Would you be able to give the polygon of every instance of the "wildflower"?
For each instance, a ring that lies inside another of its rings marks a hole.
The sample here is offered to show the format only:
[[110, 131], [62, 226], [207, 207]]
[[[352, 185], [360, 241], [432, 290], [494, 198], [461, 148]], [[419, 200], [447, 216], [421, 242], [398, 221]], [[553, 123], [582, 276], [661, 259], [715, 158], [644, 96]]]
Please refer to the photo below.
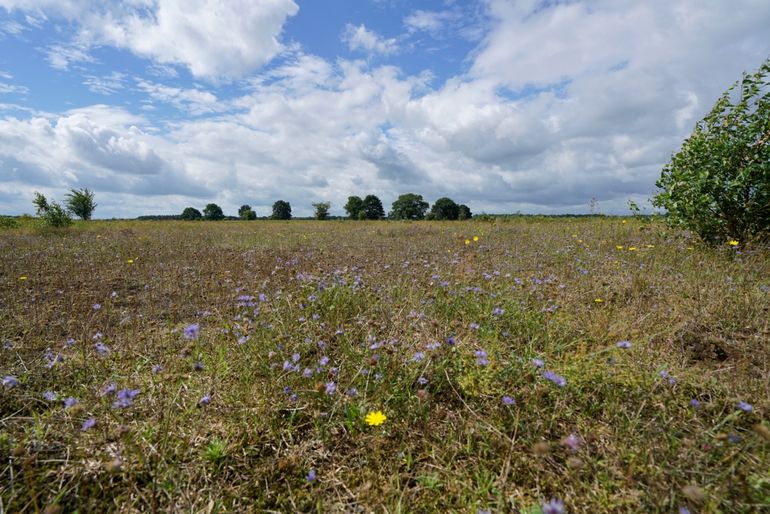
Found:
[[480, 326], [478, 323], [470, 323], [469, 326], [470, 329], [475, 330], [479, 330]]
[[92, 305], [94, 311], [97, 311], [101, 309], [101, 304], [97, 303], [96, 303]]
[[109, 349], [106, 345], [101, 342], [96, 342], [95, 347], [96, 351], [101, 355], [105, 355], [105, 354], [109, 353]]
[[66, 346], [68, 347], [72, 347], [76, 344], [76, 340], [72, 338], [68, 338], [65, 343]]
[[84, 421], [81, 427], [81, 431], [87, 431], [94, 427], [96, 424], [96, 420], [94, 417], [90, 417]]
[[625, 247], [621, 245], [617, 245], [615, 246], [616, 250], [623, 250], [624, 248]]
[[679, 506], [678, 510], [678, 514], [691, 514], [690, 510], [685, 506]]
[[623, 349], [627, 349], [631, 347], [631, 345], [630, 341], [624, 340], [616, 343], [616, 346], [619, 348]]
[[9, 350], [13, 348], [13, 343], [10, 341], [7, 340], [3, 342], [3, 349], [8, 350]]
[[134, 259], [127, 259], [127, 263], [129, 264], [133, 264], [134, 263]]
[[316, 473], [315, 469], [310, 469], [305, 477], [308, 482], [314, 482], [316, 479]]
[[580, 439], [573, 433], [563, 439], [562, 442], [563, 445], [568, 447], [570, 450], [574, 452], [578, 450], [580, 446]]
[[497, 307], [493, 309], [493, 315], [499, 316], [500, 315], [504, 314], [505, 310], [501, 308]]
[[303, 376], [306, 378], [308, 378], [312, 377], [313, 373], [313, 370], [310, 368], [305, 368], [303, 372]]
[[668, 380], [669, 384], [671, 385], [675, 385], [677, 384], [677, 380], [670, 376], [668, 372], [665, 369], [660, 371], [660, 374], [661, 378]]
[[163, 366], [159, 364], [155, 364], [152, 368], [152, 372], [157, 374], [158, 373], [162, 372], [164, 370]]
[[297, 363], [300, 359], [301, 358], [299, 353], [294, 353], [292, 356], [292, 361], [293, 363]]
[[728, 245], [734, 247], [739, 245], [739, 241], [735, 240], [730, 240], [729, 242], [728, 240]]
[[449, 336], [446, 340], [447, 345], [452, 346], [456, 345], [456, 340], [454, 336]]
[[478, 350], [474, 352], [474, 354], [476, 358], [476, 363], [481, 366], [486, 366], [489, 362], [487, 352], [483, 350]]
[[46, 391], [45, 393], [44, 391], [43, 398], [47, 401], [55, 401], [57, 398], [57, 394], [54, 392], [50, 391]]
[[54, 356], [52, 351], [49, 347], [45, 353], [44, 357], [46, 361], [46, 367], [50, 369], [54, 367], [58, 363], [64, 361], [63, 357], [58, 353]]
[[563, 514], [566, 512], [564, 504], [562, 501], [555, 498], [552, 498], [551, 500], [542, 504], [542, 514]]
[[28, 279], [28, 277], [24, 275], [20, 276], [19, 279], [20, 281], [24, 281]]
[[428, 383], [428, 381], [424, 376], [420, 376], [417, 380], [417, 383], [421, 385], [424, 385]]
[[538, 368], [543, 368], [544, 366], [544, 361], [540, 359], [536, 358], [535, 358], [531, 360], [532, 364], [536, 366]]
[[194, 363], [194, 371], [201, 371], [205, 369], [205, 366], [203, 362], [199, 360]]
[[594, 301], [596, 304], [600, 304], [604, 302], [605, 301], [601, 298], [598, 298], [598, 297], [594, 299]]
[[475, 235], [473, 237], [473, 241], [476, 242], [480, 241], [479, 240], [479, 237]]
[[742, 437], [741, 436], [737, 434], [731, 433], [730, 435], [729, 433], [727, 438], [729, 442], [733, 444], [737, 444], [741, 442], [742, 441]]
[[211, 396], [208, 394], [206, 394], [198, 401], [198, 405], [204, 406], [209, 404], [211, 400]]
[[744, 401], [740, 401], [737, 403], [737, 407], [741, 410], [745, 412], [752, 412], [754, 407], [750, 404]]
[[115, 393], [117, 389], [117, 385], [113, 382], [108, 384], [101, 390], [101, 396], [107, 396], [107, 395]]
[[469, 245], [470, 244], [470, 240], [468, 239], [467, 239], [464, 241], [465, 245]]
[[239, 345], [242, 345], [249, 341], [249, 336], [243, 335], [245, 336], [241, 336], [237, 341]]
[[328, 356], [322, 356], [319, 361], [319, 365], [321, 366], [325, 366], [329, 363], [329, 359], [330, 360]]
[[425, 357], [425, 353], [423, 352], [416, 352], [413, 357], [412, 360], [415, 362], [421, 362]]
[[503, 395], [501, 400], [502, 404], [507, 406], [511, 406], [515, 404], [515, 400], [511, 397], [507, 395]]
[[694, 409], [700, 408], [701, 404], [702, 403], [698, 400], [694, 398], [689, 401], [691, 407], [696, 408]]
[[79, 400], [73, 397], [69, 397], [63, 400], [63, 404], [65, 409], [69, 409], [73, 407], [79, 403]]
[[200, 325], [197, 323], [193, 323], [184, 328], [183, 334], [185, 338], [189, 340], [193, 340], [197, 338], [199, 334], [200, 329]]
[[548, 370], [543, 372], [542, 376], [546, 379], [554, 383], [559, 387], [565, 387], [567, 382], [565, 378], [551, 371]]
[[116, 396], [116, 400], [113, 404], [113, 408], [126, 408], [132, 406], [134, 398], [140, 394], [140, 389], [130, 389], [126, 388], [118, 391]]
[[628, 249], [630, 251], [637, 251], [637, 247], [633, 246], [629, 246]]
[[331, 395], [335, 394], [337, 386], [336, 385], [333, 381], [332, 381], [325, 383], [325, 392], [327, 395]]
[[346, 392], [347, 395], [351, 397], [354, 397], [358, 395], [358, 393], [357, 388], [353, 387], [350, 387]]
[[365, 418], [365, 422], [370, 426], [378, 426], [383, 424], [387, 417], [382, 411], [373, 411], [368, 413]]

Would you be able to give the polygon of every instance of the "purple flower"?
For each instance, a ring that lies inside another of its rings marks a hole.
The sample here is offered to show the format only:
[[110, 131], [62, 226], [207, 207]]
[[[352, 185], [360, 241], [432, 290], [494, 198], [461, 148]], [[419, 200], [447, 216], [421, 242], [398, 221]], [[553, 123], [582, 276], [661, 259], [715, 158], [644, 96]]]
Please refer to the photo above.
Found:
[[59, 354], [54, 355], [51, 349], [49, 347], [45, 353], [44, 357], [46, 361], [46, 367], [50, 369], [54, 367], [58, 363], [64, 361], [63, 357]]
[[690, 510], [685, 506], [679, 506], [678, 510], [678, 514], [691, 514]]
[[515, 400], [511, 397], [507, 395], [503, 395], [501, 400], [502, 404], [507, 406], [511, 406], [515, 404]]
[[558, 386], [558, 387], [562, 387], [566, 386], [567, 382], [565, 378], [549, 370], [543, 372], [542, 376], [546, 379], [552, 382]]
[[733, 433], [729, 433], [727, 438], [729, 442], [733, 444], [737, 444], [741, 442], [742, 440], [741, 436], [737, 434]]
[[421, 362], [425, 357], [425, 353], [423, 352], [416, 352], [413, 357], [412, 360], [415, 362]]
[[63, 404], [65, 409], [69, 409], [73, 407], [79, 403], [79, 400], [73, 397], [68, 397], [63, 400]]
[[478, 350], [474, 352], [474, 354], [476, 358], [476, 363], [481, 366], [486, 366], [489, 362], [487, 352], [483, 350]]
[[745, 412], [752, 412], [754, 407], [750, 404], [744, 401], [739, 401], [737, 405], [737, 407], [741, 410]]
[[93, 310], [96, 311], [97, 311], [101, 309], [101, 305], [99, 303], [95, 303], [94, 305], [93, 303]]
[[81, 427], [81, 431], [87, 431], [94, 427], [96, 424], [96, 420], [94, 417], [90, 417], [84, 421]]
[[71, 347], [75, 345], [76, 344], [76, 340], [72, 338], [68, 338], [65, 343], [65, 344], [67, 347]]
[[201, 371], [205, 369], [205, 366], [203, 362], [198, 360], [194, 364], [194, 371]]
[[478, 323], [470, 323], [469, 326], [470, 329], [475, 330], [479, 330], [480, 326]]
[[697, 409], [698, 408], [700, 408], [701, 404], [702, 403], [698, 400], [694, 398], [690, 400], [690, 406]]
[[350, 387], [346, 392], [347, 395], [351, 397], [354, 397], [358, 395], [358, 393], [357, 388], [353, 387]]
[[303, 376], [306, 378], [308, 378], [312, 377], [313, 373], [313, 370], [310, 368], [305, 368], [303, 372]]
[[328, 356], [322, 356], [319, 361], [319, 365], [321, 366], [325, 366], [329, 363], [329, 359], [330, 360]]
[[562, 443], [566, 446], [570, 448], [570, 450], [574, 452], [578, 450], [580, 446], [580, 441], [579, 437], [572, 433], [564, 439]]
[[555, 498], [552, 498], [551, 500], [542, 504], [542, 514], [563, 514], [566, 512], [564, 504], [562, 501]]
[[544, 366], [544, 361], [540, 359], [535, 358], [531, 360], [532, 364], [536, 366], [538, 368], [543, 368]]
[[116, 396], [116, 400], [113, 404], [113, 408], [127, 408], [133, 405], [134, 398], [140, 394], [140, 389], [130, 389], [126, 388], [118, 391]]
[[316, 473], [315, 469], [310, 469], [305, 477], [307, 481], [312, 482], [314, 482], [316, 479]]
[[111, 394], [116, 392], [117, 388], [117, 385], [113, 382], [112, 382], [103, 387], [101, 391], [101, 395], [104, 396]]
[[505, 313], [505, 310], [501, 308], [497, 307], [493, 309], [493, 315], [499, 316]]
[[3, 378], [2, 383], [3, 386], [8, 388], [12, 388], [18, 386], [19, 383], [17, 377], [8, 375]]
[[665, 369], [660, 371], [660, 374], [661, 378], [668, 380], [669, 384], [672, 385], [676, 385], [677, 383], [676, 379], [670, 376], [668, 372]]
[[297, 363], [300, 359], [301, 357], [299, 353], [294, 353], [292, 356], [292, 361], [293, 363]]
[[152, 368], [152, 372], [157, 374], [158, 373], [162, 372], [164, 369], [164, 367], [160, 364], [155, 364]]
[[200, 325], [197, 323], [193, 323], [184, 328], [183, 334], [185, 338], [189, 340], [193, 340], [197, 338], [199, 334], [200, 329]]
[[428, 381], [424, 376], [420, 376], [417, 380], [417, 383], [421, 385], [424, 385], [428, 383]]
[[336, 385], [333, 381], [332, 381], [325, 383], [325, 391], [327, 395], [331, 395], [335, 394], [337, 386]]
[[57, 394], [54, 392], [50, 391], [46, 391], [45, 393], [44, 391], [43, 398], [47, 401], [55, 401], [57, 398]]
[[106, 345], [101, 342], [96, 342], [95, 347], [96, 351], [101, 355], [105, 355], [105, 354], [109, 353], [109, 349]]
[[449, 336], [446, 340], [447, 345], [452, 346], [456, 345], [456, 340], [454, 336]]
[[209, 394], [205, 394], [199, 401], [198, 404], [204, 406], [209, 404], [211, 400], [211, 396]]
[[245, 336], [241, 336], [237, 341], [239, 345], [242, 345], [248, 342], [249, 338], [249, 336], [243, 335]]
[[616, 343], [616, 346], [619, 348], [623, 349], [627, 349], [631, 347], [631, 345], [630, 341], [624, 340]]

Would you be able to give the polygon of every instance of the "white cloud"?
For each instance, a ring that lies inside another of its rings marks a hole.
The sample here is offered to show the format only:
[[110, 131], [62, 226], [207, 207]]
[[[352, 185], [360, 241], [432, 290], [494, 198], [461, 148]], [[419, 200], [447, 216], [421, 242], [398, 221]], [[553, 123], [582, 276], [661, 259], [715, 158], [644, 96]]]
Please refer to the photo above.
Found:
[[16, 94], [25, 95], [29, 93], [29, 89], [24, 86], [17, 85], [0, 82], [0, 94]]
[[399, 50], [397, 42], [395, 38], [385, 38], [373, 31], [366, 28], [364, 24], [356, 26], [348, 23], [342, 36], [342, 40], [347, 43], [350, 51], [361, 51], [372, 55], [376, 54], [387, 55], [395, 54]]
[[113, 71], [109, 75], [103, 76], [86, 75], [83, 82], [90, 91], [109, 96], [125, 88], [124, 81], [126, 77], [123, 73]]
[[161, 102], [170, 104], [181, 110], [185, 111], [193, 115], [197, 115], [223, 111], [227, 108], [224, 104], [220, 103], [215, 95], [211, 92], [200, 89], [188, 89], [173, 87], [147, 81], [142, 79], [137, 79], [137, 85], [140, 90], [146, 93], [154, 100]]
[[49, 51], [49, 61], [56, 69], [66, 69], [71, 62], [87, 60], [87, 49], [93, 45], [109, 45], [128, 50], [139, 56], [149, 58], [160, 64], [180, 64], [188, 67], [193, 75], [206, 78], [239, 77], [258, 69], [283, 49], [278, 39], [286, 18], [297, 13], [298, 8], [293, 0], [232, 0], [225, 2], [214, 0], [140, 0], [132, 2], [101, 2], [0, 0], [0, 5], [8, 10], [18, 9], [33, 13], [43, 12], [55, 16], [62, 16], [78, 26], [78, 32], [71, 45], [53, 45]]

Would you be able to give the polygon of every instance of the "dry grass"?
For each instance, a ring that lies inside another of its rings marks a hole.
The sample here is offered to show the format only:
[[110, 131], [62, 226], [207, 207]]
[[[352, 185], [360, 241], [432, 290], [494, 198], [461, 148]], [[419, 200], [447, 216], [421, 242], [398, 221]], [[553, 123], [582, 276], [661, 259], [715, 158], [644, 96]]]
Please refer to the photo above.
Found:
[[[770, 367], [769, 363], [770, 252], [765, 248], [703, 248], [656, 224], [608, 219], [566, 219], [485, 223], [302, 222], [90, 222], [61, 233], [21, 227], [0, 231], [0, 340], [0, 376], [16, 377], [19, 385], [0, 388], [0, 511], [35, 512], [58, 504], [67, 511], [216, 511], [539, 512], [544, 499], [561, 498], [568, 512], [673, 512], [685, 505], [693, 512], [758, 512], [770, 505]], [[141, 391], [129, 408], [114, 408], [115, 395], [100, 393], [108, 383]], [[380, 409], [389, 417], [381, 427], [366, 426], [364, 415]], [[564, 388], [545, 379], [533, 359], [567, 380]], [[184, 327], [200, 323], [198, 338], [185, 338]], [[62, 400], [71, 397], [80, 403], [65, 410]], [[752, 413], [737, 408], [739, 400], [752, 404]], [[97, 332], [109, 353], [97, 352]], [[92, 416], [97, 423], [88, 431], [80, 428]], [[564, 442], [573, 433], [573, 448]]]

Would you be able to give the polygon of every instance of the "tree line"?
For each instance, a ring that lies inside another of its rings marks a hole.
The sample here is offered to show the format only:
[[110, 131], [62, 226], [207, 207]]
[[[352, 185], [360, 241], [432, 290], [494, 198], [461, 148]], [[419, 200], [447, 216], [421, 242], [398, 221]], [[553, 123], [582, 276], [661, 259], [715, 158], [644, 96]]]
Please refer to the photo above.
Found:
[[[422, 195], [410, 193], [400, 195], [393, 203], [386, 218], [396, 220], [464, 220], [472, 218], [472, 212], [466, 204], [459, 204], [447, 197], [438, 198], [429, 211], [429, 203], [424, 200]], [[370, 194], [362, 198], [358, 196], [350, 196], [344, 206], [348, 219], [359, 220], [378, 220], [386, 217], [382, 202], [376, 195]], [[253, 220], [257, 219], [257, 215], [250, 205], [244, 204], [238, 209], [238, 218], [226, 217], [221, 207], [213, 203], [208, 203], [202, 212], [193, 207], [186, 207], [178, 218], [185, 220], [207, 220], [216, 221], [228, 218], [232, 219]], [[270, 219], [281, 220], [288, 220], [292, 218], [292, 211], [290, 203], [284, 200], [278, 200], [273, 204]], [[329, 219], [329, 211], [331, 207], [331, 202], [312, 203], [314, 210], [314, 218], [320, 220]]]

